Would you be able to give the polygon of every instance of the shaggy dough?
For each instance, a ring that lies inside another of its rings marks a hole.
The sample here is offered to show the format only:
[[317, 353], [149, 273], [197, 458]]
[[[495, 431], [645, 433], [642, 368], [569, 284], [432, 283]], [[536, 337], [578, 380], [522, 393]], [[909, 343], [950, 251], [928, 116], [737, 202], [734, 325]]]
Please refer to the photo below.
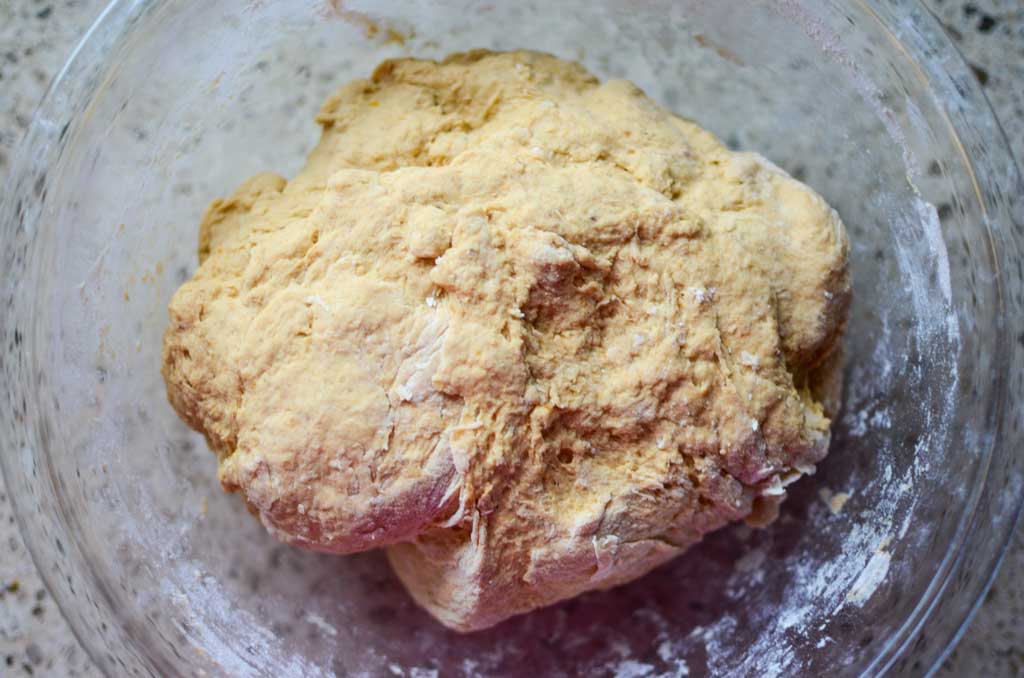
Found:
[[327, 100], [318, 117], [324, 136], [296, 178], [260, 174], [209, 207], [201, 225], [200, 268], [172, 299], [163, 357], [169, 400], [219, 455], [223, 487], [240, 492], [272, 533], [291, 544], [339, 554], [386, 546], [391, 564], [416, 600], [452, 629], [472, 630], [585, 591], [631, 581], [731, 520], [770, 521], [787, 484], [825, 456], [837, 393], [840, 338], [848, 306], [847, 241], [839, 217], [813, 192], [756, 154], [731, 152], [706, 131], [663, 110], [627, 81], [600, 83], [577, 64], [529, 52], [476, 52], [451, 56], [442, 63], [409, 59], [384, 62], [369, 80], [352, 82]]

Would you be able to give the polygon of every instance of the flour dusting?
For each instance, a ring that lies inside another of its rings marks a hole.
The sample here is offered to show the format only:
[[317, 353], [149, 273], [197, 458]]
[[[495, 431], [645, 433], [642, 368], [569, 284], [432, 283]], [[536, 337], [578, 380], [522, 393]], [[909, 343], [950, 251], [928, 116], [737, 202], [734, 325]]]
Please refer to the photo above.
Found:
[[847, 601], [859, 606], [864, 604], [875, 592], [884, 581], [890, 567], [891, 556], [888, 552], [881, 550], [873, 555], [847, 595]]

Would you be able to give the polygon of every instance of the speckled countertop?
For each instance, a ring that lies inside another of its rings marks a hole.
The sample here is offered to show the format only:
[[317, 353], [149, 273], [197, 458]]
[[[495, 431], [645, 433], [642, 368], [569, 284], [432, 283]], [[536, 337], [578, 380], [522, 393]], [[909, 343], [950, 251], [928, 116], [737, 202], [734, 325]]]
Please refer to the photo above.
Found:
[[[0, 0], [0, 185], [6, 180], [12, 150], [27, 127], [36, 103], [86, 27], [101, 10], [105, 0]], [[91, 676], [99, 675], [73, 636], [41, 582], [21, 540], [5, 493], [0, 487], [0, 675]], [[924, 0], [940, 18], [980, 80], [1004, 126], [1016, 156], [1024, 159], [1024, 0]], [[998, 578], [959, 645], [938, 672], [940, 676], [1024, 676], [1024, 612], [1024, 527], [1019, 528]]]

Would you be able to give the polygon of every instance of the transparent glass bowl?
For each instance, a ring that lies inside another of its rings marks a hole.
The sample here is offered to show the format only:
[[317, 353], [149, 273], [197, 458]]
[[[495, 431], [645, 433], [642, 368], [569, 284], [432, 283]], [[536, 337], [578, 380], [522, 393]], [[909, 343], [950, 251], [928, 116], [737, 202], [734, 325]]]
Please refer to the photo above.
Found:
[[[1021, 506], [1022, 280], [1019, 232], [1012, 213], [1021, 183], [1000, 131], [979, 89], [933, 18], [917, 3], [796, 1], [639, 2], [420, 0], [413, 2], [153, 2], [121, 0], [107, 9], [48, 92], [21, 150], [0, 213], [0, 345], [2, 466], [30, 551], [76, 634], [98, 664], [111, 675], [594, 675], [721, 675], [920, 674], [943, 657], [990, 580]], [[839, 210], [850, 229], [856, 297], [847, 343], [845, 406], [830, 455], [815, 477], [797, 483], [779, 521], [765, 531], [729, 528], [639, 582], [579, 598], [467, 637], [449, 633], [413, 606], [376, 552], [342, 559], [279, 546], [215, 481], [215, 459], [168, 407], [158, 367], [168, 299], [194, 268], [197, 224], [204, 206], [256, 171], [295, 172], [318, 134], [312, 118], [325, 95], [388, 57], [407, 54], [434, 57], [473, 47], [539, 49], [582, 61], [600, 76], [630, 78], [663, 104], [711, 129], [735, 147], [757, 149], [816, 188]], [[826, 501], [831, 493], [851, 495], [837, 514]]]

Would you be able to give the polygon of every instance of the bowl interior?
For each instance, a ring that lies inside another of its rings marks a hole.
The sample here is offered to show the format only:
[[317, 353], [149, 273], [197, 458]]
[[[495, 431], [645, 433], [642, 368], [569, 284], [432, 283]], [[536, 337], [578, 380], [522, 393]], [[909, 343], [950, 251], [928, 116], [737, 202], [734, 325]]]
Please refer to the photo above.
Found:
[[[396, 675], [617, 675], [784, 674], [863, 670], [891, 655], [963, 538], [964, 517], [985, 474], [992, 445], [992, 394], [1000, 303], [992, 283], [997, 275], [969, 165], [933, 91], [898, 38], [861, 4], [822, 2], [496, 2], [425, 0], [410, 3], [289, 1], [240, 3], [221, 1], [122, 6], [128, 31], [109, 40], [84, 99], [65, 102], [73, 114], [39, 194], [42, 206], [19, 291], [28, 355], [21, 397], [28, 401], [35, 452], [17, 457], [23, 471], [47, 478], [35, 492], [42, 509], [60, 516], [58, 573], [76, 593], [68, 616], [107, 670], [138, 668], [163, 674]], [[640, 581], [608, 592], [594, 593], [466, 637], [448, 632], [412, 605], [378, 552], [338, 558], [279, 546], [215, 480], [215, 458], [167, 405], [159, 369], [167, 301], [194, 269], [198, 220], [206, 204], [257, 171], [296, 172], [318, 135], [313, 115], [329, 92], [394, 55], [437, 57], [475, 47], [538, 49], [581, 61], [600, 77], [628, 77], [661, 103], [714, 131], [732, 147], [757, 150], [819, 191], [841, 214], [851, 233], [855, 300], [848, 336], [844, 412], [836, 423], [832, 453], [814, 476], [793, 486], [779, 521], [767, 529], [729, 528]]]

